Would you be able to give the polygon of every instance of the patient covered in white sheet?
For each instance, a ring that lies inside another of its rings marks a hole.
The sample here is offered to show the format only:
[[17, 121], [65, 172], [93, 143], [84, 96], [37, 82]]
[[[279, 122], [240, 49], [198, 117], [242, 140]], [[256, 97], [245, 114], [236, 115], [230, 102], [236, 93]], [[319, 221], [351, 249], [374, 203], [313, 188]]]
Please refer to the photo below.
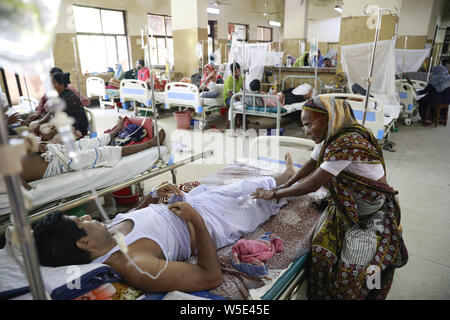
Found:
[[[134, 287], [148, 292], [187, 291], [210, 290], [221, 284], [221, 271], [216, 250], [224, 246], [234, 243], [244, 235], [253, 231], [271, 216], [276, 214], [290, 199], [285, 199], [279, 202], [250, 198], [251, 193], [258, 189], [270, 190], [287, 181], [295, 172], [291, 158], [286, 155], [287, 170], [277, 177], [262, 177], [239, 181], [233, 184], [221, 186], [199, 186], [187, 194], [172, 185], [166, 186], [163, 192], [173, 192], [178, 198], [183, 197], [184, 202], [175, 202], [168, 206], [156, 203], [160, 199], [148, 198], [135, 210], [125, 214], [118, 214], [111, 223], [106, 225], [93, 220], [88, 216], [80, 217], [66, 217], [57, 212], [49, 214], [34, 227], [34, 235], [41, 264], [48, 266], [58, 266], [94, 262], [108, 264], [119, 273], [127, 283]], [[119, 232], [124, 236], [124, 242], [128, 248], [127, 254], [121, 252], [113, 236]], [[193, 252], [197, 255], [197, 265], [181, 262], [188, 259]], [[128, 257], [134, 260], [134, 266]]]
[[[119, 117], [116, 127], [112, 131], [107, 134], [101, 135], [95, 138], [85, 138], [77, 140], [75, 143], [76, 154], [71, 154], [65, 145], [56, 143], [42, 144], [39, 147], [39, 152], [28, 155], [22, 159], [22, 167], [23, 169], [21, 174], [23, 181], [28, 182], [42, 179], [72, 171], [101, 167], [112, 167], [120, 161], [122, 157], [131, 155], [157, 145], [157, 141], [156, 137], [144, 143], [125, 146], [109, 146], [110, 142], [123, 130], [123, 118]], [[159, 135], [159, 140], [161, 144], [165, 138], [165, 134], [164, 130], [160, 130]]]

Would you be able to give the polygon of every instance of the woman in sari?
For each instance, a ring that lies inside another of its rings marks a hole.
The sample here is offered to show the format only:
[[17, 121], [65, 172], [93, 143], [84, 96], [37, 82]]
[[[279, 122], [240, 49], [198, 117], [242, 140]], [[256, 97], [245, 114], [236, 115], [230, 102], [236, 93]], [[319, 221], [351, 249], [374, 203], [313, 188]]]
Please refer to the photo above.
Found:
[[204, 66], [202, 78], [201, 80], [200, 89], [204, 90], [207, 89], [209, 90], [210, 88], [210, 84], [212, 83], [216, 83], [217, 79], [217, 74], [214, 68], [211, 64], [207, 64]]
[[[306, 134], [310, 134], [316, 145], [309, 161], [285, 184], [271, 190], [257, 190], [251, 195], [256, 198], [276, 199], [307, 194], [325, 186], [329, 191], [328, 206], [320, 218], [313, 235], [311, 246], [311, 255], [307, 293], [309, 299], [385, 299], [390, 289], [395, 269], [407, 264], [408, 256], [402, 237], [400, 225], [400, 208], [396, 196], [397, 192], [387, 184], [382, 150], [371, 132], [356, 122], [349, 104], [344, 101], [326, 97], [316, 97], [307, 101], [303, 107], [301, 119]], [[373, 286], [372, 279], [379, 279]]]

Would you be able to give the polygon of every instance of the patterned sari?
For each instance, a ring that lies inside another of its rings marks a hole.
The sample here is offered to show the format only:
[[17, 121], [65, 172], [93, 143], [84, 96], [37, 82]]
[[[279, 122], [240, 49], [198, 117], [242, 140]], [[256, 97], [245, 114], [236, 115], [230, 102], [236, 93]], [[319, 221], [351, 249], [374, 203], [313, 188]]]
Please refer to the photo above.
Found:
[[[403, 266], [407, 263], [408, 254], [399, 229], [400, 221], [400, 208], [396, 196], [397, 192], [386, 184], [371, 180], [345, 170], [331, 179], [327, 185], [330, 195], [329, 204], [320, 219], [313, 236], [311, 254], [310, 275], [308, 279], [308, 299], [385, 299], [392, 283], [395, 268]], [[362, 163], [381, 164], [385, 167], [381, 149], [373, 135], [361, 125], [354, 124], [349, 127], [342, 129], [324, 143], [317, 164], [318, 168], [323, 161], [354, 160]]]

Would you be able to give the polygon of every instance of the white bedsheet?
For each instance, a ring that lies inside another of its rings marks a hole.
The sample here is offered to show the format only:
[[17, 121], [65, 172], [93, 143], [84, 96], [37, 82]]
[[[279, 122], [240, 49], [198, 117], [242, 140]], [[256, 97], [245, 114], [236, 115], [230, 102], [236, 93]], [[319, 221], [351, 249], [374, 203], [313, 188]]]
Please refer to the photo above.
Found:
[[306, 101], [302, 102], [301, 102], [285, 105], [282, 107], [286, 109], [288, 113], [292, 113], [293, 112], [302, 110], [302, 106], [304, 105]]
[[[32, 190], [28, 191], [22, 188], [22, 193], [32, 201], [33, 206], [37, 206], [57, 200], [72, 196], [88, 191], [93, 187], [97, 189], [106, 187], [132, 178], [139, 174], [148, 170], [155, 163], [158, 158], [158, 148], [154, 147], [147, 150], [122, 158], [117, 165], [109, 168], [105, 167], [86, 170], [86, 177], [79, 172], [70, 172], [52, 177], [31, 182]], [[10, 213], [9, 202], [7, 194], [0, 194], [0, 215], [4, 215]], [[169, 161], [170, 156], [166, 147], [161, 145], [161, 154], [166, 163]]]
[[[155, 97], [156, 103], [164, 103], [165, 101], [165, 92], [154, 91], [154, 95]], [[150, 98], [152, 97], [150, 91]]]
[[204, 98], [200, 97], [200, 104], [203, 106], [212, 106], [223, 107], [224, 103], [223, 104], [223, 99], [220, 95], [216, 98]]
[[401, 111], [401, 105], [397, 103], [398, 104], [391, 104], [393, 103], [387, 104], [385, 102], [384, 107], [384, 126], [386, 126], [392, 122], [394, 120], [398, 119]]
[[[283, 115], [288, 114], [293, 112], [302, 110], [302, 107], [306, 101], [303, 102], [295, 103], [281, 106], [286, 110], [286, 112], [280, 114]], [[234, 105], [234, 109], [242, 112], [242, 103], [240, 102], [236, 102]], [[252, 110], [247, 110], [250, 112], [252, 112]], [[257, 111], [260, 112], [264, 112], [262, 111]], [[272, 113], [275, 114], [276, 114], [276, 112]]]

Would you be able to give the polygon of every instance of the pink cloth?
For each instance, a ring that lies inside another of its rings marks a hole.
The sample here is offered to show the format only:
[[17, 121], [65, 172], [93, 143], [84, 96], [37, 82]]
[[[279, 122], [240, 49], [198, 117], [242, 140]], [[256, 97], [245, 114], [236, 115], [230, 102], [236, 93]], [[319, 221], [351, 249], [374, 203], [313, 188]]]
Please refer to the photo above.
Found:
[[236, 242], [232, 249], [232, 256], [242, 262], [251, 263], [256, 263], [268, 260], [277, 252], [283, 251], [283, 243], [282, 239], [278, 237], [275, 237], [268, 241], [260, 239], [254, 240], [250, 240], [242, 239]]

